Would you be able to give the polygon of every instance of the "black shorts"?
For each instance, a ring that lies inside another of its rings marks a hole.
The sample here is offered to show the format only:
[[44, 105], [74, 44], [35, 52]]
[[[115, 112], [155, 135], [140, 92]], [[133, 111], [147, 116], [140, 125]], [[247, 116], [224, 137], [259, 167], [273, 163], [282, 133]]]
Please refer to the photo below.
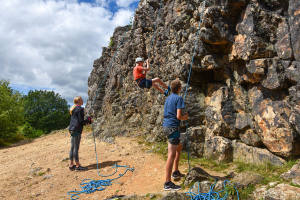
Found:
[[166, 136], [167, 137], [170, 144], [175, 145], [179, 145], [180, 143], [180, 134], [179, 127], [163, 127], [163, 131]]
[[141, 80], [138, 82], [139, 87], [143, 89], [145, 88], [150, 89], [152, 86], [152, 80], [151, 79], [147, 80], [145, 78]]

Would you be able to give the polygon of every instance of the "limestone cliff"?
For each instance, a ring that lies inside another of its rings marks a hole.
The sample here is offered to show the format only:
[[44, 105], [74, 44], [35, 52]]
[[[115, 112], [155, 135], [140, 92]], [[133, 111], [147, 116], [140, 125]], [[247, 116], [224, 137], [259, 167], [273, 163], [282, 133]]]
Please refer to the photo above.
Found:
[[[299, 103], [300, 83], [300, 1], [293, 0], [206, 0], [193, 66], [185, 103], [186, 107], [185, 111], [189, 113], [189, 137], [191, 142], [190, 149], [193, 155], [210, 157], [220, 161], [231, 161], [235, 159], [246, 159], [257, 164], [267, 159], [274, 163], [279, 164], [286, 158], [300, 154], [299, 136], [300, 132], [300, 107]], [[132, 70], [135, 64], [135, 58], [139, 56], [147, 58], [159, 10], [160, 0], [141, 0], [135, 14], [133, 25], [126, 34], [102, 88], [91, 111], [96, 119], [96, 133], [101, 138], [117, 135], [130, 134], [138, 130], [152, 142], [165, 139], [162, 132], [163, 113], [165, 97], [154, 89], [148, 90], [140, 90], [133, 78]], [[191, 63], [203, 1], [199, 0], [164, 0], [158, 22], [150, 58], [151, 71], [147, 74], [147, 78], [160, 77], [164, 82], [169, 83], [178, 77], [183, 83], [182, 97], [183, 96]], [[88, 80], [88, 90], [89, 98], [86, 107], [89, 109], [100, 84], [127, 27], [116, 27], [113, 36], [114, 45], [110, 47], [104, 47], [101, 57], [94, 62], [94, 67]], [[186, 123], [182, 122], [183, 143], [185, 144]]]

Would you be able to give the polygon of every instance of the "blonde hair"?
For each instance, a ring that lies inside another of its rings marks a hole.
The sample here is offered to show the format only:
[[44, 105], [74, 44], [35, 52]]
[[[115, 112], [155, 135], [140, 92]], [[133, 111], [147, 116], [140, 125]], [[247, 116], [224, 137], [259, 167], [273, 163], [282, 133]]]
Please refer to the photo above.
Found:
[[74, 105], [70, 108], [70, 113], [72, 116], [73, 111], [76, 106], [78, 102], [78, 101], [82, 98], [78, 96], [74, 98], [73, 101]]

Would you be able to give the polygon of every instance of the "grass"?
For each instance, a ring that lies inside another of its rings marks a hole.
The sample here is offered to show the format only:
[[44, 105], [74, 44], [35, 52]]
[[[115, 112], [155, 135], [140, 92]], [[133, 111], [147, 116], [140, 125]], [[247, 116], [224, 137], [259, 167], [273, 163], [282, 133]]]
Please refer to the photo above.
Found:
[[42, 176], [47, 173], [45, 172], [40, 172], [36, 175], [41, 176]]
[[293, 183], [290, 183], [291, 186], [295, 187], [300, 188], [300, 186]]
[[26, 139], [23, 135], [16, 135], [15, 137], [4, 139], [0, 139], [0, 147], [4, 147], [8, 146], [12, 144], [20, 141]]
[[[190, 155], [189, 160], [191, 167], [200, 167], [212, 171], [221, 172], [226, 174], [230, 171], [234, 171], [238, 173], [247, 172], [251, 172], [259, 174], [264, 178], [257, 186], [266, 185], [272, 182], [279, 181], [279, 183], [285, 183], [295, 187], [300, 187], [300, 186], [294, 184], [289, 180], [285, 180], [279, 176], [292, 168], [299, 160], [292, 158], [286, 161], [286, 163], [281, 166], [277, 165], [273, 165], [272, 163], [268, 162], [258, 165], [256, 164], [246, 163], [242, 161], [236, 161], [229, 163], [218, 162], [214, 160], [204, 157], [200, 158]], [[149, 147], [156, 146], [153, 149], [154, 153], [160, 154], [166, 161], [167, 157], [167, 142], [160, 142], [155, 144], [147, 142], [139, 139], [138, 142], [140, 144], [144, 144]], [[252, 193], [256, 190], [256, 186], [251, 184], [249, 186], [242, 189], [238, 189], [239, 197], [241, 199], [248, 199]], [[219, 194], [224, 196], [227, 190], [227, 194], [232, 196], [232, 199], [237, 199], [237, 194], [236, 189], [232, 186], [228, 185], [223, 193]], [[179, 165], [186, 164], [188, 161], [188, 157], [187, 152], [182, 152]], [[187, 186], [184, 185], [185, 179], [184, 177], [181, 185], [183, 190], [187, 187], [192, 187], [194, 182]], [[208, 181], [215, 182], [212, 179]], [[187, 170], [184, 172], [188, 172], [188, 168]], [[272, 187], [268, 187], [269, 189]]]
[[280, 176], [281, 174], [286, 172], [292, 168], [297, 162], [298, 161], [294, 159], [290, 159], [284, 164], [282, 166], [274, 165], [269, 162], [268, 162], [265, 164], [258, 165], [246, 163], [239, 161], [240, 162], [235, 162], [233, 163], [237, 165], [237, 168], [234, 170], [239, 173], [249, 171], [260, 174], [264, 177], [263, 181], [260, 183], [266, 185], [270, 183], [271, 182], [279, 181], [282, 182], [287, 182], [287, 180], [280, 178]]

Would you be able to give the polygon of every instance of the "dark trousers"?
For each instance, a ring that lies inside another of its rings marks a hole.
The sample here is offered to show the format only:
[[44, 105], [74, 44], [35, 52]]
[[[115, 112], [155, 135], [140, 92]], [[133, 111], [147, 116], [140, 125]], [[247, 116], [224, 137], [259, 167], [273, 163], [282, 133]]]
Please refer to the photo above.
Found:
[[78, 134], [78, 135], [74, 137], [75, 136], [71, 136], [71, 148], [69, 154], [69, 159], [72, 160], [73, 160], [74, 157], [76, 163], [77, 162], [79, 161], [79, 157], [78, 154], [81, 137], [81, 134]]

